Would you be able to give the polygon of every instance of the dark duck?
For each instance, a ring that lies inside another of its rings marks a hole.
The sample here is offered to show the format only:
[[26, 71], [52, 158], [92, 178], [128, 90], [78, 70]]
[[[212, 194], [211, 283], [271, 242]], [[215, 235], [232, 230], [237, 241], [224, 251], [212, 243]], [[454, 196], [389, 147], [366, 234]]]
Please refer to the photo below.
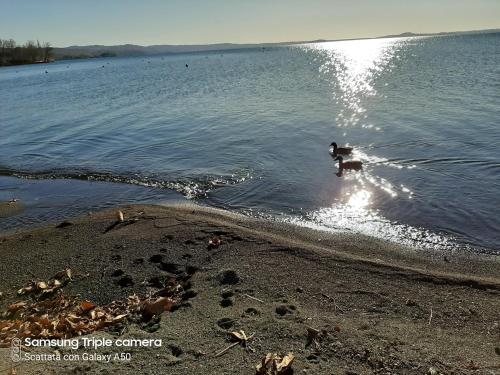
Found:
[[349, 155], [351, 154], [353, 149], [349, 147], [338, 147], [337, 143], [333, 142], [330, 145], [330, 154], [331, 152], [332, 156], [343, 155]]

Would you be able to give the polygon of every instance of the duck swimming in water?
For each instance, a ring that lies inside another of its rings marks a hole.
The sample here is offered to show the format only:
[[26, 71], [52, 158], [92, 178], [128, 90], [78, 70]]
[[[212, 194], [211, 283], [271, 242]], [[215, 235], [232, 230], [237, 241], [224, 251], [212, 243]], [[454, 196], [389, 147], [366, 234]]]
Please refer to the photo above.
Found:
[[337, 143], [333, 142], [330, 145], [330, 152], [333, 156], [342, 155], [350, 155], [352, 152], [352, 148], [348, 147], [338, 147]]
[[335, 160], [339, 160], [339, 170], [337, 174], [335, 174], [339, 177], [343, 176], [342, 175], [344, 170], [353, 170], [357, 171], [362, 170], [362, 165], [364, 164], [360, 161], [350, 161], [344, 162], [342, 156], [337, 156]]

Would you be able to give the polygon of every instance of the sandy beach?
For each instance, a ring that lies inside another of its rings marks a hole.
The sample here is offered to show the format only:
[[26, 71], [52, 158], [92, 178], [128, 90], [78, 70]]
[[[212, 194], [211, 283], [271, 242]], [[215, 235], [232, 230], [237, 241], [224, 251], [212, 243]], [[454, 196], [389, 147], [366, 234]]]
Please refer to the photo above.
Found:
[[[295, 357], [292, 367], [297, 374], [494, 374], [500, 372], [500, 263], [493, 257], [461, 257], [451, 254], [431, 256], [375, 239], [361, 236], [333, 234], [247, 218], [217, 210], [192, 206], [167, 207], [157, 206], [121, 206], [125, 221], [117, 222], [117, 208], [42, 228], [0, 236], [1, 311], [6, 311], [14, 302], [31, 301], [28, 295], [19, 296], [16, 292], [30, 281], [49, 280], [58, 270], [71, 269], [74, 277], [56, 293], [77, 297], [99, 306], [137, 294], [141, 297], [162, 287], [157, 280], [184, 279], [182, 298], [177, 308], [145, 322], [123, 320], [118, 326], [94, 332], [88, 337], [116, 339], [162, 339], [161, 347], [130, 348], [130, 360], [106, 362], [101, 356], [117, 352], [119, 348], [102, 348], [91, 351], [98, 357], [77, 361], [11, 361], [9, 348], [0, 349], [0, 371], [7, 374], [14, 366], [18, 374], [58, 373], [183, 374], [254, 374], [256, 366], [267, 353], [292, 353]], [[250, 337], [245, 346], [237, 343], [221, 355], [216, 355], [230, 345], [230, 332], [240, 330]], [[55, 348], [29, 348], [30, 355], [54, 353]], [[60, 348], [57, 353], [83, 353], [82, 349]], [[220, 246], [207, 246], [215, 238], [221, 239]]]

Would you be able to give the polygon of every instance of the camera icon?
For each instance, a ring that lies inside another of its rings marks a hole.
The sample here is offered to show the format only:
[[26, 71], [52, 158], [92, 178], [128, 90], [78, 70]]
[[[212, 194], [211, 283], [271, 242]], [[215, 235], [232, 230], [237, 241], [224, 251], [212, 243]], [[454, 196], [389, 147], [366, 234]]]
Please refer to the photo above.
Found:
[[18, 338], [14, 338], [11, 343], [11, 360], [14, 362], [20, 362], [22, 359], [22, 353], [21, 349], [22, 345], [22, 341]]

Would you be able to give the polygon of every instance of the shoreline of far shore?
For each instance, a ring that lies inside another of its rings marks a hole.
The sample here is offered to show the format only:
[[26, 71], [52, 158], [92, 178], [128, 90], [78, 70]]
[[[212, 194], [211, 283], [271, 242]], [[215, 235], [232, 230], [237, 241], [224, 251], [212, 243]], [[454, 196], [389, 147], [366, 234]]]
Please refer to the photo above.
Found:
[[[134, 293], [141, 298], [161, 291], [167, 280], [182, 280], [182, 296], [175, 311], [166, 311], [147, 322], [126, 318], [118, 330], [109, 328], [91, 333], [90, 337], [162, 339], [162, 348], [132, 348], [130, 362], [46, 361], [12, 363], [9, 348], [0, 348], [0, 363], [15, 367], [18, 374], [119, 372], [124, 374], [151, 373], [188, 374], [254, 374], [256, 365], [269, 353], [294, 353], [294, 373], [329, 374], [427, 374], [488, 374], [500, 370], [500, 256], [458, 254], [434, 255], [362, 235], [336, 234], [255, 219], [217, 209], [186, 204], [174, 206], [127, 205], [94, 213], [55, 225], [0, 234], [0, 313], [19, 302], [34, 303], [39, 301], [29, 294], [18, 295], [17, 291], [31, 281], [47, 281], [61, 270], [71, 269], [74, 276], [55, 293], [91, 302], [94, 306], [107, 306], [114, 301], [122, 301]], [[230, 345], [230, 332], [240, 330], [251, 336], [247, 348], [237, 344], [222, 354], [215, 355]], [[0, 203], [0, 217], [14, 214], [23, 208], [18, 202]], [[52, 348], [31, 348], [33, 354], [54, 353]], [[0, 318], [0, 324], [20, 317], [8, 314]], [[61, 352], [81, 353], [83, 349], [57, 349]], [[118, 209], [123, 213], [123, 220], [117, 218]]]

